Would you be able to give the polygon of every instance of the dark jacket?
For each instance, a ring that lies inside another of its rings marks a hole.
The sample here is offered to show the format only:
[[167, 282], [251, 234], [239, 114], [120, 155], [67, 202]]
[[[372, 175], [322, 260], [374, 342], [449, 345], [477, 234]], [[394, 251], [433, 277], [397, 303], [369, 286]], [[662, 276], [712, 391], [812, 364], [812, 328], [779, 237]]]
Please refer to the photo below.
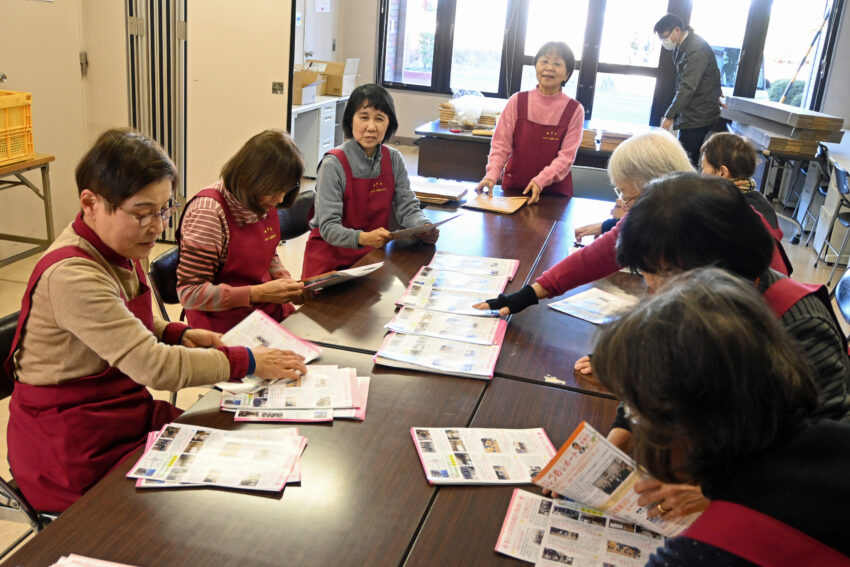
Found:
[[720, 74], [713, 51], [707, 42], [688, 28], [688, 34], [682, 42], [673, 52], [673, 58], [676, 68], [676, 94], [671, 104], [665, 113], [665, 117], [674, 119], [674, 129], [685, 129], [702, 127], [714, 123], [720, 116], [719, 98], [722, 94], [721, 87]]

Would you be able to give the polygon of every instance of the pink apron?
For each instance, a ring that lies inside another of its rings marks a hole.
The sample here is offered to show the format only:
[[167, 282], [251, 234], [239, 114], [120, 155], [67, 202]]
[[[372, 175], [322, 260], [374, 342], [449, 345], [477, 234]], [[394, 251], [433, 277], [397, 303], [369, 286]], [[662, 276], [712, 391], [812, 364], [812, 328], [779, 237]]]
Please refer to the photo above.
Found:
[[[383, 144], [380, 148], [381, 154], [381, 174], [374, 179], [354, 178], [349, 162], [341, 149], [335, 149], [328, 152], [340, 161], [346, 176], [346, 184], [343, 197], [343, 214], [342, 223], [346, 228], [357, 229], [367, 232], [388, 226], [395, 190], [395, 183], [389, 150]], [[322, 238], [318, 227], [312, 229], [306, 246], [302, 274], [302, 279], [325, 273], [334, 270], [348, 268], [371, 251], [373, 247], [347, 248], [330, 245]]]
[[[65, 510], [126, 456], [144, 444], [147, 432], [157, 430], [180, 415], [181, 410], [166, 402], [154, 401], [145, 387], [137, 383], [113, 366], [96, 375], [85, 376], [53, 386], [37, 386], [16, 382], [10, 401], [10, 418], [7, 432], [10, 467], [19, 487], [32, 506], [41, 511], [57, 512]], [[8, 367], [21, 338], [30, 310], [32, 291], [46, 269], [54, 264], [71, 257], [92, 259], [85, 251], [77, 247], [63, 247], [47, 254], [36, 264], [25, 293], [10, 356], [6, 362]], [[153, 333], [154, 329], [151, 296], [140, 262], [134, 261], [135, 269], [140, 282], [139, 294], [131, 300], [124, 299], [128, 309]]]
[[806, 565], [833, 566], [850, 566], [850, 558], [804, 533], [774, 518], [745, 506], [726, 501], [713, 501], [702, 514], [682, 535], [727, 551], [758, 565], [769, 567]]
[[[221, 192], [215, 189], [207, 188], [197, 193], [196, 197], [210, 197], [222, 206], [228, 224], [229, 238], [227, 258], [221, 269], [214, 277], [212, 284], [227, 284], [233, 286], [247, 286], [260, 284], [272, 280], [268, 269], [277, 251], [277, 246], [280, 241], [280, 226], [276, 210], [258, 222], [241, 225], [237, 224]], [[221, 311], [186, 310], [187, 321], [191, 327], [211, 330], [216, 332], [225, 333], [256, 309], [264, 311], [278, 322], [296, 310], [292, 304], [259, 303], [254, 305]]]
[[[564, 110], [558, 124], [553, 126], [532, 122], [528, 119], [528, 91], [521, 91], [518, 96], [518, 115], [513, 134], [512, 151], [505, 168], [502, 183], [503, 189], [524, 190], [531, 180], [556, 158], [560, 150], [570, 122], [578, 104], [577, 100], [571, 99]], [[564, 179], [542, 188], [542, 192], [558, 194], [572, 197], [573, 191], [571, 171]]]

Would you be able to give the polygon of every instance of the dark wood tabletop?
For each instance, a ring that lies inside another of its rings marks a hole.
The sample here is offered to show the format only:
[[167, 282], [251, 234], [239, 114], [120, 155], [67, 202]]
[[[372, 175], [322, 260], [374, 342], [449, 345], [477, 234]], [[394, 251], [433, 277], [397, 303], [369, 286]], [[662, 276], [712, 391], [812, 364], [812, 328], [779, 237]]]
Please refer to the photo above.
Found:
[[[448, 565], [479, 566], [520, 565], [520, 561], [497, 554], [494, 549], [515, 486], [469, 487], [441, 487], [404, 565], [408, 567], [443, 566]], [[582, 419], [602, 431], [608, 431], [616, 410], [616, 401], [575, 392], [496, 377], [490, 384], [470, 427], [517, 428], [543, 427], [557, 449], [563, 444]], [[528, 485], [520, 487], [540, 494], [539, 488]]]
[[[372, 376], [365, 422], [336, 420], [330, 425], [297, 425], [309, 442], [302, 459], [302, 484], [286, 487], [283, 493], [252, 493], [221, 489], [138, 489], [124, 475], [140, 455], [140, 451], [123, 463], [8, 561], [8, 565], [47, 566], [64, 554], [73, 553], [140, 566], [250, 565], [255, 566], [306, 565], [399, 565], [436, 490], [424, 481], [424, 473], [408, 433], [412, 425], [436, 427], [467, 427], [486, 384], [480, 381], [373, 368], [369, 356], [327, 348], [319, 362], [357, 368], [359, 375]], [[213, 391], [182, 417], [181, 421], [216, 428], [281, 427], [277, 424], [234, 424], [231, 415], [218, 411], [218, 391]]]
[[[410, 244], [395, 241], [380, 249], [373, 250], [356, 264], [362, 265], [383, 261], [385, 266], [371, 274], [324, 290], [284, 321], [283, 326], [301, 338], [321, 344], [368, 353], [377, 352], [385, 334], [384, 326], [394, 317], [397, 302], [402, 297], [409, 282], [421, 267], [429, 263], [436, 250], [469, 255], [519, 259], [518, 271], [507, 287], [508, 292], [516, 291], [524, 285], [554, 225], [554, 221], [536, 211], [520, 212], [510, 216], [462, 209], [464, 215], [441, 226], [439, 239], [436, 245]], [[428, 211], [434, 221], [449, 213]]]
[[[611, 396], [595, 379], [576, 374], [573, 366], [577, 359], [592, 352], [597, 325], [551, 309], [547, 305], [596, 286], [611, 291], [626, 291], [633, 294], [641, 294], [645, 288], [642, 279], [631, 274], [618, 272], [598, 282], [581, 286], [561, 296], [543, 300], [538, 304], [510, 317], [504, 342], [495, 370], [496, 375], [536, 382], [546, 383], [588, 393]], [[582, 211], [581, 215], [568, 215], [564, 221], [557, 223], [529, 279], [532, 284], [543, 272], [556, 264], [567, 256], [575, 240], [574, 233], [575, 227], [595, 221], [589, 214]]]

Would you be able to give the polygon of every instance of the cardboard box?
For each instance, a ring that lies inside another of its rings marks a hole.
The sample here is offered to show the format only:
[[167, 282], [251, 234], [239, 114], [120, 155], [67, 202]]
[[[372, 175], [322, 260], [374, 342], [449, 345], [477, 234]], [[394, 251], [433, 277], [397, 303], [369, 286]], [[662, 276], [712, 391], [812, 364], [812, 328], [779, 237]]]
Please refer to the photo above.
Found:
[[324, 77], [324, 82], [319, 94], [330, 96], [345, 96], [349, 95], [355, 86], [357, 69], [359, 65], [359, 58], [349, 58], [345, 63], [339, 62], [315, 60], [306, 60], [304, 64], [304, 68], [318, 73]]
[[311, 71], [300, 70], [293, 72], [292, 86], [293, 90], [292, 101], [292, 105], [299, 105], [308, 104], [315, 101], [317, 95], [323, 83], [318, 73]]

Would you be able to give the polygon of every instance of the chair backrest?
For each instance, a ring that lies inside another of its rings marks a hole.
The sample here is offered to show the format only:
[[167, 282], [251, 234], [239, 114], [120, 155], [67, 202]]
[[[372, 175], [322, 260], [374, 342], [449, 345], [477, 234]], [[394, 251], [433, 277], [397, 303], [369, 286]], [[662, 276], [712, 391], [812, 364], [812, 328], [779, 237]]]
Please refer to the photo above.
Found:
[[834, 288], [833, 291], [837, 306], [846, 322], [850, 323], [850, 268], [848, 268]]
[[848, 174], [846, 170], [837, 163], [833, 163], [833, 170], [835, 177], [836, 187], [841, 194], [846, 195], [850, 192], [850, 183], [848, 183]]
[[165, 304], [178, 304], [179, 300], [177, 294], [177, 268], [179, 260], [179, 247], [176, 246], [171, 249], [159, 255], [151, 262], [149, 270], [149, 276], [150, 284], [162, 316], [165, 320], [170, 321], [170, 319], [165, 308]]
[[16, 329], [19, 316], [19, 312], [15, 312], [0, 319], [0, 399], [4, 399], [10, 395], [14, 387], [14, 379], [6, 371], [5, 366], [5, 362], [11, 351], [12, 343], [14, 339]]
[[608, 176], [606, 169], [578, 166], [571, 167], [573, 186], [573, 195], [577, 197], [609, 201], [615, 200], [615, 194]]
[[291, 207], [285, 208], [281, 208], [277, 210], [280, 224], [281, 240], [289, 240], [301, 235], [308, 231], [309, 227], [308, 223], [310, 213], [313, 207], [316, 194], [314, 190], [302, 190]]

